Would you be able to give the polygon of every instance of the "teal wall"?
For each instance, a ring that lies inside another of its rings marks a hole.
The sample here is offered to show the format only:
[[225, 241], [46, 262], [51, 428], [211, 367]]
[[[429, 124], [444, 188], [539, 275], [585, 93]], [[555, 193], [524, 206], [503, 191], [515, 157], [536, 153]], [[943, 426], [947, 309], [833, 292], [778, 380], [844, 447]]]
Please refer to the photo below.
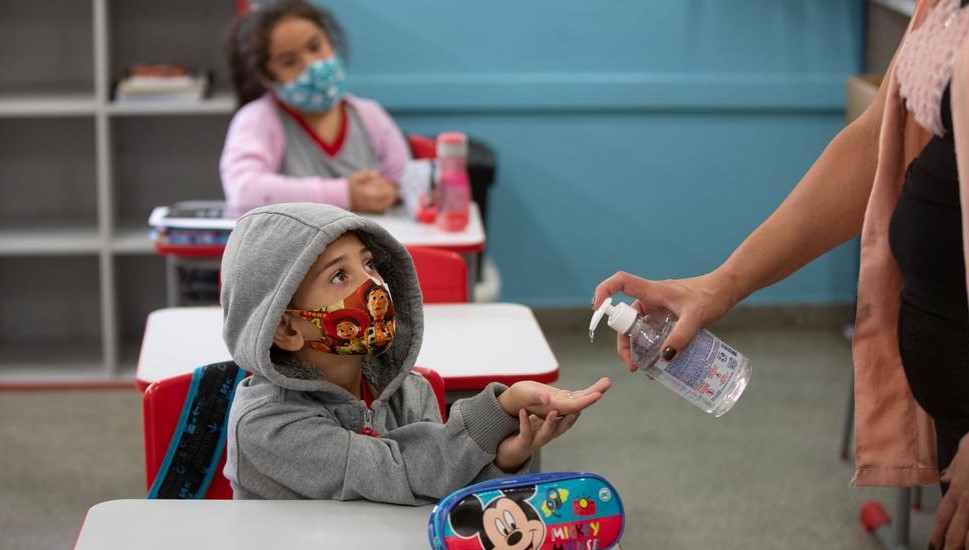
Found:
[[[484, 2], [429, 0], [345, 0], [328, 3], [349, 32], [351, 91], [380, 101], [406, 132], [430, 134], [457, 128], [488, 142], [499, 155], [499, 176], [489, 196], [488, 249], [503, 275], [501, 299], [535, 305], [587, 305], [597, 282], [621, 268], [653, 279], [689, 276], [713, 269], [775, 208], [843, 124], [844, 77], [857, 71], [863, 24], [862, 2], [834, 0], [491, 0]], [[819, 259], [794, 276], [749, 298], [751, 303], [839, 303], [853, 300], [856, 246], [851, 243]]]

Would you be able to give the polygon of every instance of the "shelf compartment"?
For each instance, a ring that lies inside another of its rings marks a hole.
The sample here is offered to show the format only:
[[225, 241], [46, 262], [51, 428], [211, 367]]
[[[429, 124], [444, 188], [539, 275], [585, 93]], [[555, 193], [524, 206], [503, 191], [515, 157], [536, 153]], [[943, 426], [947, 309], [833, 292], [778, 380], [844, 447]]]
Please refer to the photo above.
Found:
[[[213, 89], [227, 89], [231, 87], [224, 50], [225, 31], [237, 10], [237, 0], [171, 0], [163, 2], [152, 0], [127, 0], [108, 3], [109, 33], [111, 37], [108, 69], [111, 80], [118, 80], [127, 66], [139, 63], [162, 64], [184, 64], [194, 69], [211, 71]], [[120, 105], [113, 105], [112, 109], [126, 110]]]
[[0, 68], [0, 94], [30, 95], [68, 90], [77, 90], [92, 98], [94, 94], [94, 55], [92, 2], [80, 2], [76, 0], [48, 0], [43, 2], [9, 1], [0, 2]]
[[118, 304], [119, 334], [123, 352], [130, 348], [130, 342], [141, 342], [148, 314], [152, 311], [166, 307], [165, 276], [165, 259], [160, 256], [124, 256], [116, 259], [116, 277], [118, 288]]
[[[61, 228], [54, 227], [47, 233], [53, 235], [62, 229], [97, 229], [97, 199], [93, 119], [73, 118], [60, 119], [44, 118], [40, 119], [7, 119], [0, 123], [0, 196], [0, 219], [3, 226], [39, 225], [42, 220], [65, 226]], [[76, 221], [83, 222], [81, 227], [76, 227]], [[77, 236], [85, 241], [88, 236]]]
[[38, 377], [50, 376], [61, 379], [68, 375], [99, 373], [103, 375], [107, 372], [101, 364], [101, 312], [99, 282], [99, 262], [97, 256], [83, 257], [32, 257], [20, 258], [0, 257], [0, 292], [5, 297], [0, 303], [0, 363], [4, 378], [29, 376]]
[[210, 117], [184, 116], [138, 118], [124, 117], [113, 119], [112, 124], [115, 145], [114, 164], [114, 205], [117, 218], [121, 227], [139, 224], [146, 228], [149, 215], [155, 207], [185, 200], [220, 200], [224, 197], [219, 176], [218, 163], [230, 117], [225, 114], [223, 120], [217, 121]]

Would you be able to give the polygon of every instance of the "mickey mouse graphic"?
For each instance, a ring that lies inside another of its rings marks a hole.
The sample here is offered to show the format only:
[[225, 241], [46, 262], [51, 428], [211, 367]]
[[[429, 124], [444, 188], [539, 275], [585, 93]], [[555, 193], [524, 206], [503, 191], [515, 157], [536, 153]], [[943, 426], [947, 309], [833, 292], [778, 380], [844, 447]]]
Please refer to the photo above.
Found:
[[482, 550], [537, 550], [544, 541], [546, 528], [537, 511], [527, 500], [535, 495], [536, 486], [501, 490], [501, 496], [493, 500], [482, 509], [482, 502], [475, 496], [469, 496], [452, 509], [449, 515], [449, 520], [453, 531], [462, 538], [478, 537]]

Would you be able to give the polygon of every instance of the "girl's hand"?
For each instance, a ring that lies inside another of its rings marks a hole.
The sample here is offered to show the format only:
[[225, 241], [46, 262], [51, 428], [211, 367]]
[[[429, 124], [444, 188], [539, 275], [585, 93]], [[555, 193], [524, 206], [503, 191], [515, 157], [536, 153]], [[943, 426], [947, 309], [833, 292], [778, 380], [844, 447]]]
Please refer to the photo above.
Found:
[[[690, 344], [700, 330], [722, 317], [737, 302], [728, 293], [722, 290], [725, 286], [716, 281], [714, 273], [692, 278], [661, 281], [651, 281], [623, 272], [619, 272], [605, 280], [596, 287], [592, 305], [594, 309], [599, 307], [606, 298], [615, 294], [622, 293], [636, 299], [633, 305], [642, 313], [664, 308], [677, 316], [678, 320], [661, 346], [663, 358], [668, 361]], [[618, 354], [631, 372], [637, 370], [630, 357], [629, 338], [618, 334], [617, 345]]]
[[947, 549], [960, 549], [969, 548], [969, 434], [960, 441], [958, 451], [942, 477], [942, 482], [949, 482], [949, 488], [938, 508], [929, 542], [929, 548], [938, 550]]
[[568, 391], [534, 381], [524, 381], [515, 383], [498, 397], [499, 404], [510, 415], [516, 415], [521, 408], [539, 417], [544, 418], [553, 410], [566, 415], [579, 412], [598, 401], [611, 385], [611, 381], [607, 378], [602, 378], [586, 389], [575, 391]]
[[356, 212], [369, 213], [382, 213], [396, 202], [398, 195], [398, 187], [392, 183], [380, 177], [378, 173], [373, 171], [359, 172], [348, 178], [348, 184], [350, 196], [350, 209]]
[[519, 433], [507, 437], [500, 443], [496, 453], [495, 465], [507, 473], [517, 472], [533, 453], [571, 428], [578, 418], [580, 413], [569, 414], [563, 417], [558, 415], [558, 411], [552, 410], [543, 419], [533, 414], [529, 414], [525, 409], [521, 409], [518, 414], [520, 423]]

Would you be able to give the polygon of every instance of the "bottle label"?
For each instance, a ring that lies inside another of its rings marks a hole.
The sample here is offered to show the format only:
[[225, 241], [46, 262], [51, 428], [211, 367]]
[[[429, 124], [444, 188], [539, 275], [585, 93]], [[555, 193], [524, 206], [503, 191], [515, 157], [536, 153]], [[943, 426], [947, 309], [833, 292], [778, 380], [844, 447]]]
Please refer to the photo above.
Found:
[[706, 410], [714, 407], [736, 371], [740, 360], [738, 352], [718, 339], [706, 330], [702, 330], [688, 347], [669, 363], [659, 362], [656, 366], [684, 386], [673, 389], [685, 397], [686, 393], [693, 394], [689, 398]]

